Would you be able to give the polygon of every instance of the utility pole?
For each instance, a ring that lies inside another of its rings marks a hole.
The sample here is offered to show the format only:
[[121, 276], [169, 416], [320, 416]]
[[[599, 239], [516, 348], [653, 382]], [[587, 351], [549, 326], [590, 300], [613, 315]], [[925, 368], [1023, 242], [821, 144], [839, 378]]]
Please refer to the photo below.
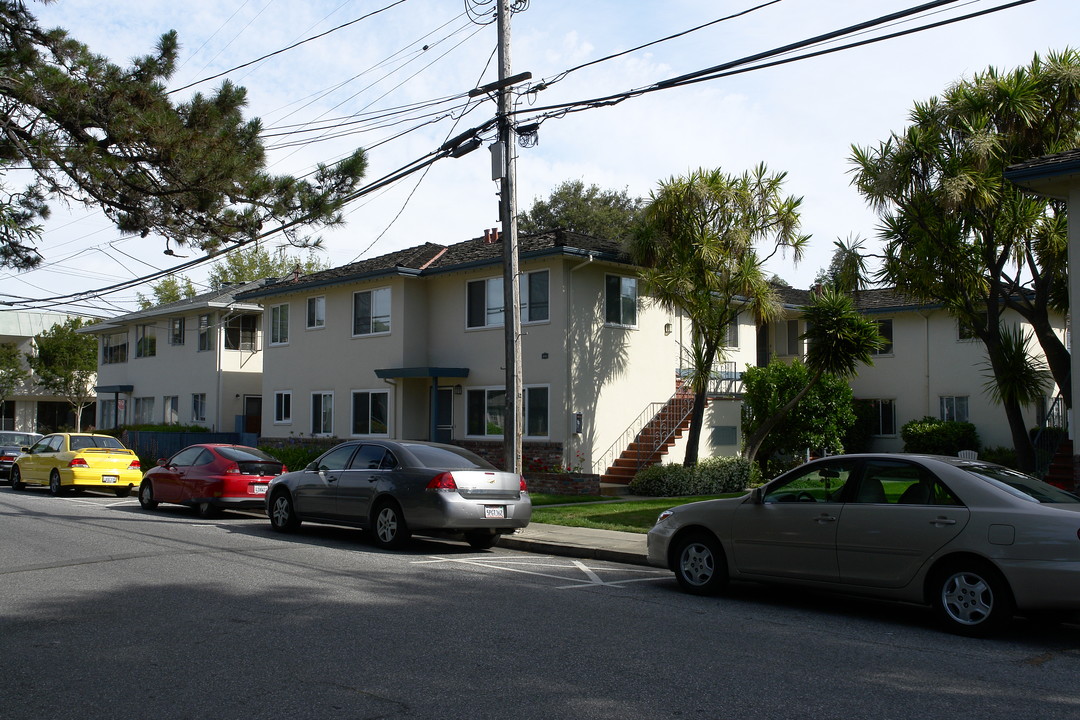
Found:
[[498, 102], [498, 145], [501, 149], [500, 218], [502, 229], [503, 261], [505, 360], [504, 468], [521, 475], [522, 470], [523, 400], [520, 320], [519, 259], [517, 224], [514, 130], [510, 120], [512, 89], [510, 47], [511, 0], [498, 0], [497, 14], [499, 79]]

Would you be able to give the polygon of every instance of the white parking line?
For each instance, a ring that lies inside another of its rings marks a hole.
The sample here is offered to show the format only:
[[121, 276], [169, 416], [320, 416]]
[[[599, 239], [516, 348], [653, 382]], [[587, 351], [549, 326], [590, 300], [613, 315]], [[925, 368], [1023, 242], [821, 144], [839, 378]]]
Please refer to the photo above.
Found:
[[[643, 582], [666, 579], [669, 573], [657, 570], [628, 567], [591, 567], [578, 560], [558, 561], [548, 555], [534, 560], [518, 559], [511, 560], [498, 557], [485, 556], [468, 558], [454, 557], [433, 557], [427, 560], [415, 561], [411, 564], [451, 564], [466, 565], [554, 579], [572, 582], [568, 585], [559, 586], [555, 589], [569, 589], [599, 586], [618, 586], [630, 583]], [[522, 565], [527, 566], [581, 571], [585, 579], [577, 580], [572, 577], [516, 567]], [[616, 580], [605, 580], [599, 575], [603, 573], [617, 572], [621, 574], [633, 573], [647, 576]]]

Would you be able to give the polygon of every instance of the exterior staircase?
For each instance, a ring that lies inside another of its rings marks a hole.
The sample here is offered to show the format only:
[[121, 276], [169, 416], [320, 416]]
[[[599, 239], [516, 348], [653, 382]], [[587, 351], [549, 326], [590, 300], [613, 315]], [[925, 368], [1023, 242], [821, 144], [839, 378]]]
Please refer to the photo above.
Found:
[[688, 427], [694, 399], [693, 394], [684, 389], [680, 379], [675, 393], [645, 425], [627, 447], [601, 475], [602, 492], [606, 494], [620, 494], [620, 486], [624, 489], [642, 467], [659, 463]]
[[1075, 471], [1075, 459], [1072, 440], [1066, 438], [1058, 448], [1054, 455], [1046, 474], [1045, 481], [1060, 488], [1070, 491], [1077, 490]]

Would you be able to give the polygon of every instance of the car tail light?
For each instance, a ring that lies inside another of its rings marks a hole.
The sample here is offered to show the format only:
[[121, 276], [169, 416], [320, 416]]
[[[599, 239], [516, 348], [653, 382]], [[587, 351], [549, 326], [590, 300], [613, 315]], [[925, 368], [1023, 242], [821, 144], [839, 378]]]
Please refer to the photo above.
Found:
[[521, 493], [527, 493], [528, 491], [526, 482], [523, 476], [519, 476], [519, 489]]
[[130, 470], [141, 470], [141, 464], [140, 460], [136, 459], [130, 462], [128, 468]]
[[16, 459], [17, 455], [0, 455], [0, 461], [7, 462], [12, 462]]
[[238, 463], [233, 462], [226, 466], [223, 472], [226, 474], [241, 474], [241, 472]]
[[88, 468], [89, 466], [84, 458], [76, 457], [71, 460], [68, 464], [68, 468]]
[[447, 472], [443, 472], [433, 478], [426, 486], [426, 490], [445, 491], [455, 491], [458, 489], [455, 481], [451, 473]]

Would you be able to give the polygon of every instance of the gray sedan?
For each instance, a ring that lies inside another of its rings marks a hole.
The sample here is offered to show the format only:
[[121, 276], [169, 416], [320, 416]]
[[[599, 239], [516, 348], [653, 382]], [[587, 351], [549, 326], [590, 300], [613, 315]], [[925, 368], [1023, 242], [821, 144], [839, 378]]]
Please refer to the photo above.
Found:
[[473, 453], [455, 446], [417, 441], [364, 440], [347, 442], [332, 448], [302, 470], [277, 476], [270, 484], [266, 495], [266, 510], [273, 528], [283, 532], [295, 530], [303, 520], [368, 528], [377, 547], [396, 548], [405, 543], [414, 531], [427, 534], [462, 533], [471, 546], [480, 549], [493, 547], [500, 535], [527, 526], [531, 517], [531, 504], [524, 479], [517, 474], [501, 471]]
[[648, 536], [649, 562], [672, 569], [682, 589], [695, 594], [718, 593], [730, 579], [779, 582], [931, 605], [947, 629], [961, 634], [984, 635], [1008, 621], [1015, 612], [1059, 619], [1080, 610], [1080, 497], [1001, 466], [956, 458], [896, 454], [835, 456], [800, 466], [742, 497], [685, 504], [662, 513]]

